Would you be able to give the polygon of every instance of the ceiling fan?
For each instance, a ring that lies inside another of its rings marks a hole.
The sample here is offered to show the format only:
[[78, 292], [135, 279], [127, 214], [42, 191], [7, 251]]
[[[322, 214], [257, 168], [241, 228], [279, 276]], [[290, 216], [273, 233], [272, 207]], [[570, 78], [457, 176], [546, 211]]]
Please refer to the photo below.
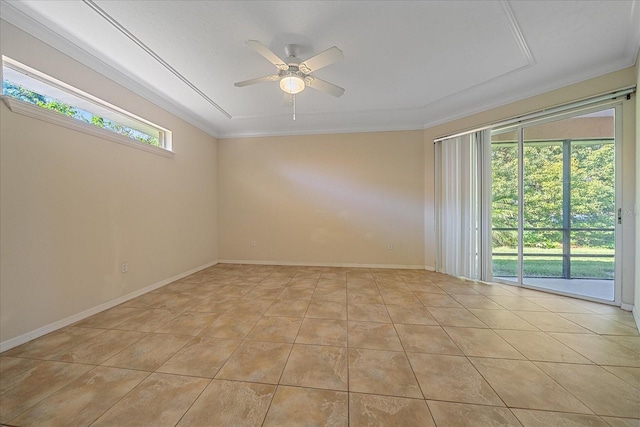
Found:
[[[270, 62], [277, 67], [279, 73], [234, 83], [237, 88], [259, 83], [279, 81], [280, 87], [287, 97], [292, 98], [295, 104], [295, 95], [303, 91], [307, 86], [334, 96], [339, 97], [344, 93], [345, 89], [311, 75], [314, 72], [339, 60], [343, 59], [343, 54], [341, 50], [334, 46], [304, 61], [298, 59], [299, 46], [292, 44], [285, 46], [285, 52], [288, 56], [286, 61], [282, 59], [257, 40], [249, 40], [245, 43], [252, 48]], [[286, 103], [291, 103], [285, 98]]]

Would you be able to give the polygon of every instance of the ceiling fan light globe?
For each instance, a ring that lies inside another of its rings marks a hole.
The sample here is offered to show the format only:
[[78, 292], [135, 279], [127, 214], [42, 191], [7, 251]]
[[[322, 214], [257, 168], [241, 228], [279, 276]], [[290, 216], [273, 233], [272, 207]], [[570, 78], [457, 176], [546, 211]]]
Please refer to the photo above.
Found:
[[305, 87], [305, 83], [303, 79], [297, 76], [284, 76], [280, 81], [280, 87], [285, 93], [294, 94], [300, 93]]

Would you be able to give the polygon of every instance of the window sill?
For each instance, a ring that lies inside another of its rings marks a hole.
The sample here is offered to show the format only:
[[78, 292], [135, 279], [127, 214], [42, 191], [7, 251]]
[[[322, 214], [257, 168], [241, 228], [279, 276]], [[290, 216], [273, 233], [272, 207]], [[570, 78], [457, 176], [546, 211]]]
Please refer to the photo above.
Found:
[[24, 115], [48, 122], [53, 124], [71, 129], [90, 135], [109, 140], [117, 143], [164, 157], [169, 158], [173, 158], [175, 154], [173, 151], [139, 142], [132, 139], [78, 120], [44, 108], [4, 95], [0, 97], [12, 112]]

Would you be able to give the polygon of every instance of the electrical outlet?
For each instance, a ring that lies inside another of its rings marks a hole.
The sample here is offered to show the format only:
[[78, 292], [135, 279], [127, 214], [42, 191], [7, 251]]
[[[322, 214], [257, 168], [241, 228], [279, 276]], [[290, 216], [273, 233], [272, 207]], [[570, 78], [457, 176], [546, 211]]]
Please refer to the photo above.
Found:
[[128, 263], [124, 262], [126, 263], [122, 263], [121, 268], [121, 272], [123, 273], [127, 273], [128, 271]]
[[251, 241], [251, 247], [255, 247], [257, 246], [256, 241]]
[[392, 244], [388, 244], [387, 247], [388, 250], [392, 250], [393, 249], [393, 245]]

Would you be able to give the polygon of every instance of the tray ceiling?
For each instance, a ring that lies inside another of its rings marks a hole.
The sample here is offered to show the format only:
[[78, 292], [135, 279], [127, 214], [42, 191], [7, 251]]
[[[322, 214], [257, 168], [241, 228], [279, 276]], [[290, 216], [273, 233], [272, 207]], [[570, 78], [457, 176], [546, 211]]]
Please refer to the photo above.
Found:
[[[292, 1], [256, 2], [242, 1], [2, 1], [1, 17], [217, 137], [409, 129], [419, 129], [634, 65], [640, 42], [640, 6], [634, 1], [554, 1], [548, 2], [466, 1]], [[346, 89], [344, 96], [337, 98], [312, 90], [305, 90], [296, 97], [297, 118], [293, 122], [291, 108], [283, 106], [283, 96], [276, 82], [238, 88], [233, 82], [274, 74], [275, 67], [245, 44], [246, 39], [258, 40], [284, 58], [284, 47], [292, 42], [301, 46], [300, 57], [308, 58], [334, 45], [343, 50], [345, 58], [313, 74]]]

